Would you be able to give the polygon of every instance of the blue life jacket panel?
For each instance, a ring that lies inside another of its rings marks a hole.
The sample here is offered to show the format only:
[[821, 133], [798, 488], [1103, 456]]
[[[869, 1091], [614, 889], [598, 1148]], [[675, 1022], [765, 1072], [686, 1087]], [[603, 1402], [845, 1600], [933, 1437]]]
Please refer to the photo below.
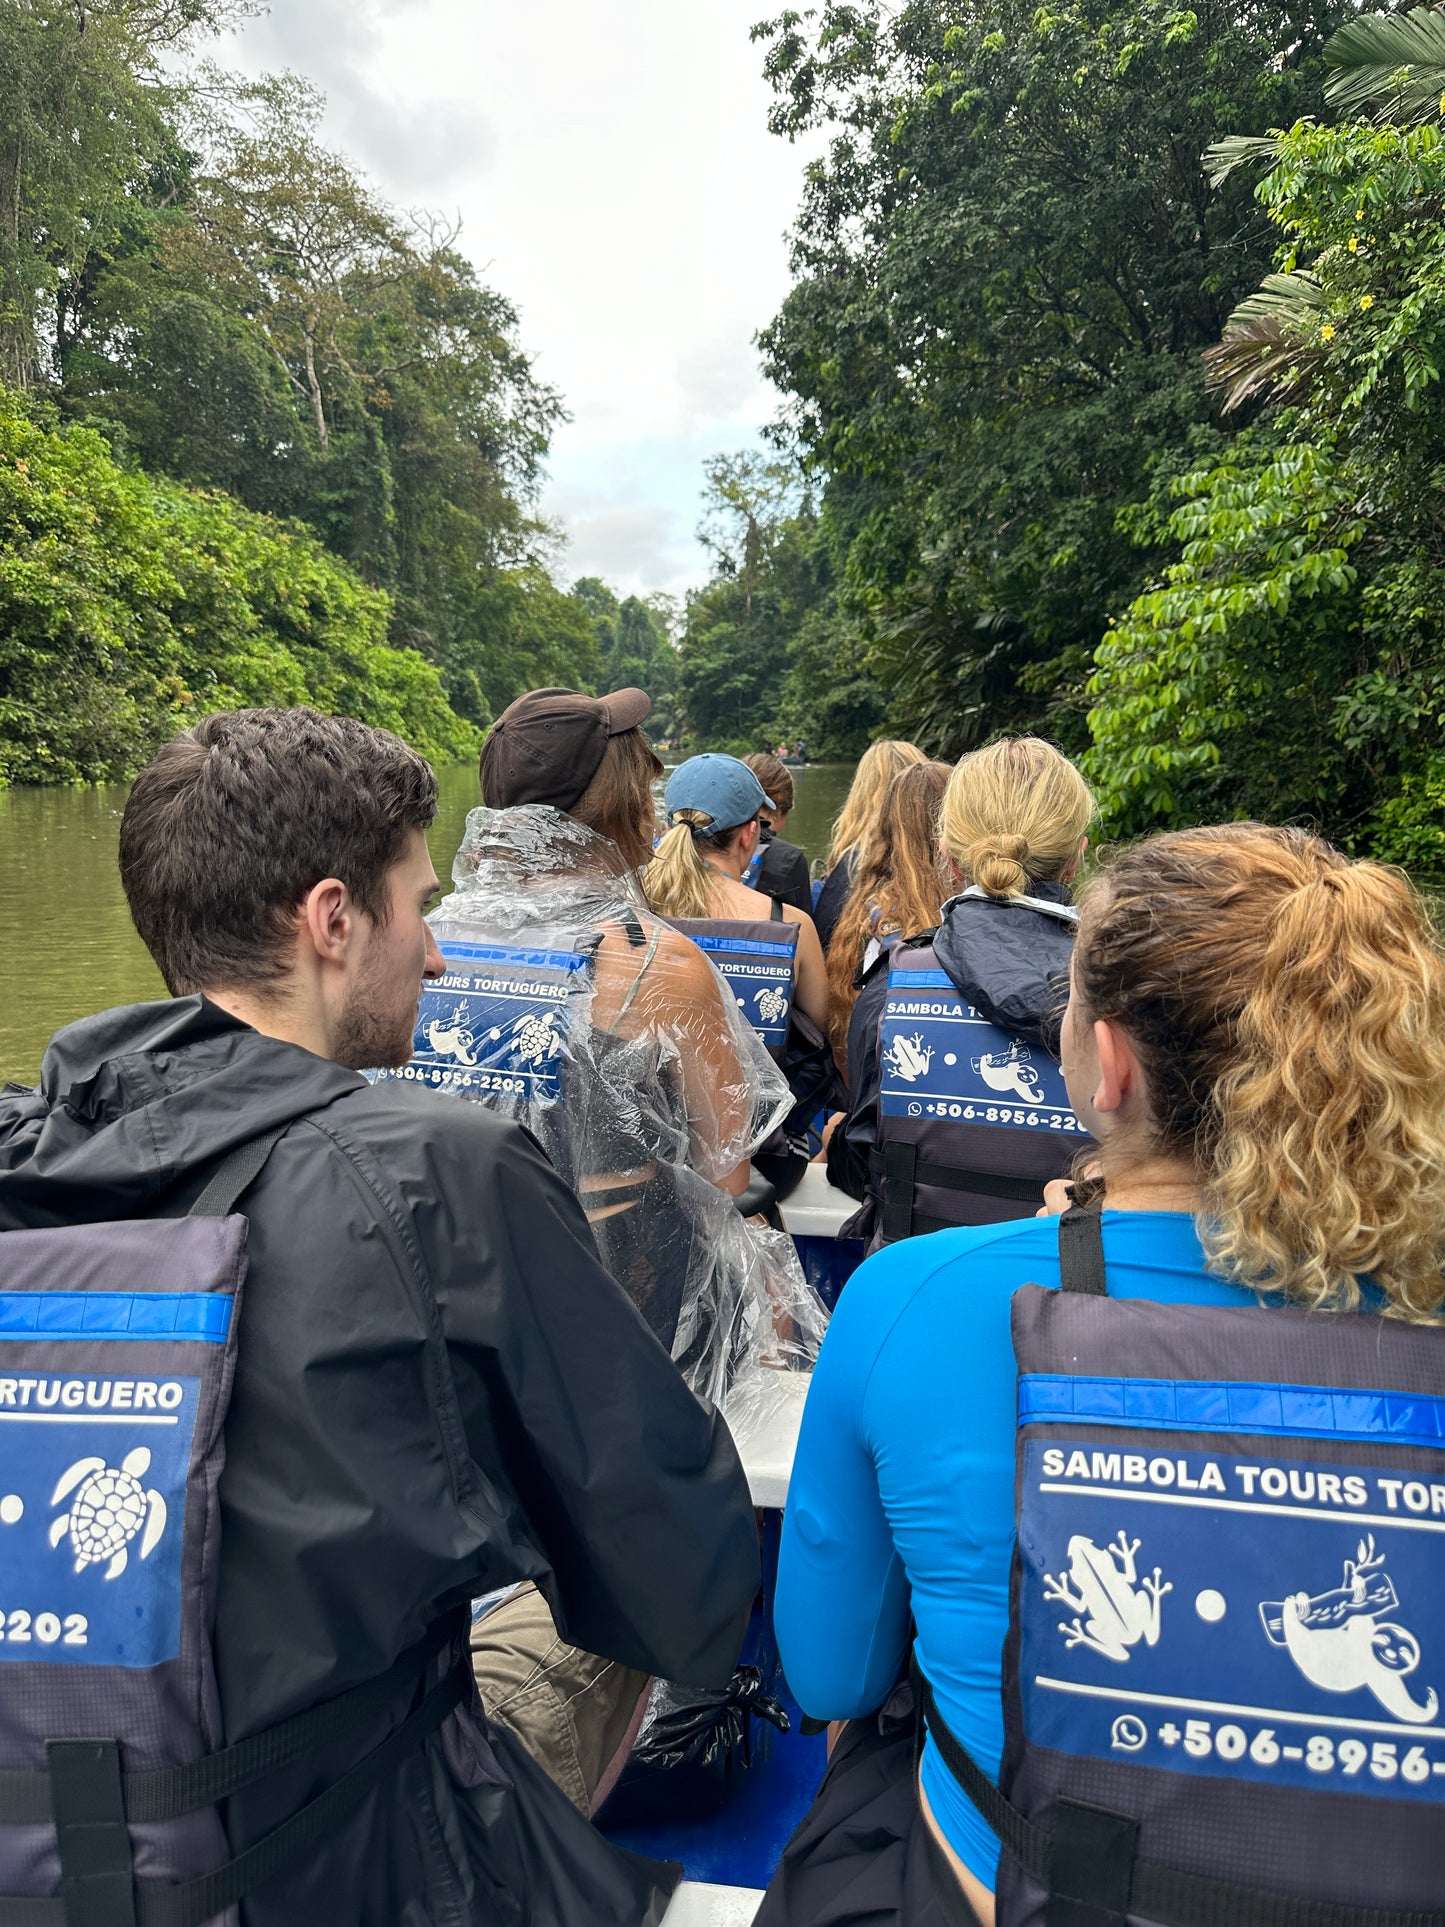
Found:
[[476, 1097], [504, 1097], [523, 1104], [556, 1104], [562, 1100], [572, 999], [591, 989], [591, 958], [583, 952], [513, 948], [447, 938], [439, 943], [447, 972], [425, 985], [420, 1003], [411, 1064], [379, 1076], [414, 1081]]
[[1081, 1135], [1057, 1061], [1038, 1047], [1031, 1047], [990, 1024], [961, 996], [944, 970], [903, 968], [895, 961], [890, 970], [880, 1035], [880, 1105], [884, 1116], [962, 1120], [1001, 1129]]
[[880, 1081], [876, 1149], [869, 1158], [882, 1242], [955, 1225], [1002, 1221], [1038, 1208], [1046, 1181], [1066, 1174], [1087, 1135], [1073, 1113], [1057, 1060], [1046, 1051], [1005, 1034], [971, 1006], [938, 963], [931, 944], [898, 943], [892, 950], [878, 1039]]
[[699, 946], [721, 973], [748, 1024], [755, 1030], [774, 1059], [781, 1062], [786, 1049], [795, 991], [797, 941], [800, 926], [780, 918], [770, 921], [710, 919], [666, 919], [673, 927]]
[[[224, 1916], [244, 1893], [297, 1860], [314, 1837], [284, 1823], [233, 1862], [216, 1803], [351, 1730], [374, 1733], [376, 1683], [226, 1750], [211, 1641], [220, 1558], [219, 1486], [246, 1265], [247, 1221], [232, 1210], [281, 1133], [278, 1129], [230, 1153], [187, 1217], [8, 1232], [0, 1241], [0, 1917], [124, 1923], [159, 1916], [186, 1927]], [[373, 1748], [350, 1790], [330, 1791], [333, 1821], [397, 1766], [399, 1754]], [[458, 1674], [432, 1709], [443, 1717], [464, 1690]], [[421, 1683], [421, 1660], [408, 1657], [405, 1686]], [[369, 1725], [354, 1717], [359, 1696]]]
[[[1439, 1909], [1445, 1888], [1445, 1486], [1445, 1332], [1373, 1317], [1116, 1300], [1069, 1281], [1060, 1293], [1025, 1285], [1011, 1306], [1018, 1377], [1017, 1539], [1004, 1672], [1006, 1742], [1001, 1791], [1018, 1814], [1091, 1857], [1100, 1919], [1168, 1921], [1186, 1911], [1185, 1876], [1276, 1896], [1281, 1927], [1301, 1900], [1357, 1909]], [[1033, 1872], [1005, 1853], [998, 1889], [998, 1927], [1040, 1920], [1051, 1877], [1037, 1854]], [[1271, 1911], [1222, 1891], [1211, 1918], [1271, 1923]], [[1070, 1212], [1060, 1240], [1090, 1214]]]

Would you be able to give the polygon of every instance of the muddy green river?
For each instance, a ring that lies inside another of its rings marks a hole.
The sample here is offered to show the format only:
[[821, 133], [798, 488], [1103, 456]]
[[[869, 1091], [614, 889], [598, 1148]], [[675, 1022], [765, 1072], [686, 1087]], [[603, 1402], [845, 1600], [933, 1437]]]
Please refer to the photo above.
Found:
[[[117, 875], [116, 846], [124, 787], [0, 791], [0, 925], [6, 939], [0, 951], [0, 1080], [34, 1082], [48, 1037], [62, 1025], [109, 1006], [162, 997], [165, 989], [131, 925]], [[793, 771], [799, 800], [787, 834], [817, 858], [825, 853], [831, 823], [851, 780], [851, 765], [822, 765]], [[468, 811], [478, 803], [475, 768], [470, 764], [440, 771], [441, 805], [429, 840], [438, 875], [447, 881]]]

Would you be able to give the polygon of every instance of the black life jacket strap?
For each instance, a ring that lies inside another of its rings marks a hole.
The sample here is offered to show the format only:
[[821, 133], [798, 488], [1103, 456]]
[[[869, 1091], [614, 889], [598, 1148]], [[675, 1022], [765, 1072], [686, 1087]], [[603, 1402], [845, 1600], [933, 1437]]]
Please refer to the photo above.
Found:
[[[264, 1731], [184, 1766], [122, 1774], [123, 1812], [127, 1824], [165, 1822], [216, 1804], [317, 1748], [331, 1745], [354, 1730], [358, 1743], [379, 1712], [410, 1682], [420, 1681], [432, 1660], [456, 1638], [456, 1623], [444, 1620], [423, 1640], [404, 1652], [388, 1671]], [[52, 1771], [0, 1770], [0, 1825], [47, 1825], [55, 1820]]]
[[917, 1190], [920, 1185], [1038, 1205], [1044, 1201], [1044, 1180], [1020, 1178], [957, 1167], [919, 1158], [916, 1144], [891, 1141], [868, 1152], [869, 1171], [880, 1181], [881, 1229], [884, 1239], [890, 1241], [956, 1227], [957, 1221], [938, 1219], [917, 1211]]
[[770, 899], [770, 921], [780, 922], [785, 920], [782, 899], [773, 895]]
[[[294, 1743], [296, 1732], [309, 1724], [310, 1745], [345, 1732], [345, 1722], [323, 1728], [320, 1717], [345, 1704], [354, 1715], [363, 1692], [374, 1715], [382, 1681], [378, 1680], [195, 1765], [154, 1774], [119, 1776], [110, 1773], [119, 1755], [114, 1742], [65, 1742], [74, 1758], [52, 1745], [49, 1775], [4, 1775], [6, 1781], [45, 1781], [47, 1805], [59, 1799], [67, 1811], [60, 1825], [63, 1893], [55, 1898], [0, 1896], [0, 1927], [200, 1927], [294, 1864], [312, 1846], [331, 1835], [339, 1823], [431, 1736], [474, 1689], [466, 1650], [424, 1693], [415, 1710], [328, 1788], [244, 1852], [210, 1874], [176, 1885], [133, 1880], [128, 1861], [124, 1870], [112, 1864], [117, 1834], [142, 1818], [167, 1819], [212, 1803], [307, 1749]], [[172, 1783], [161, 1812], [142, 1812], [132, 1801], [132, 1790], [149, 1782], [152, 1794], [164, 1791], [163, 1782]], [[293, 1741], [280, 1757], [271, 1756], [268, 1742]], [[400, 1664], [384, 1677], [392, 1691], [400, 1681]], [[123, 1816], [111, 1794], [124, 1787]], [[413, 1678], [418, 1648], [408, 1654]], [[67, 1832], [73, 1844], [66, 1869]]]
[[941, 1715], [926, 1677], [914, 1674], [927, 1730], [949, 1771], [1013, 1860], [1049, 1895], [1043, 1927], [1126, 1927], [1129, 1916], [1146, 1919], [1158, 1927], [1445, 1927], [1445, 1911], [1380, 1909], [1305, 1899], [1176, 1870], [1135, 1857], [1138, 1826], [1132, 1817], [1062, 1799], [1055, 1802], [1056, 1826], [1045, 1830], [1021, 1814], [977, 1765]]
[[259, 1175], [273, 1147], [290, 1126], [282, 1125], [239, 1146], [226, 1155], [189, 1211], [188, 1216], [221, 1218], [229, 1215], [242, 1195]]
[[1059, 1221], [1058, 1239], [1062, 1290], [1084, 1295], [1107, 1296], [1100, 1209], [1083, 1207], [1076, 1203], [1062, 1214]]

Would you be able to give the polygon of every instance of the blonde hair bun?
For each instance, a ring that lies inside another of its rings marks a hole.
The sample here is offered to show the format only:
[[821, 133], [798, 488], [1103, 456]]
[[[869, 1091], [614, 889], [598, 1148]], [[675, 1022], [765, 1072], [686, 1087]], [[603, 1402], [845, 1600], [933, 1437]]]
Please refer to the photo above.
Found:
[[1093, 811], [1093, 798], [1081, 775], [1061, 752], [1041, 739], [1025, 737], [1002, 740], [963, 758], [956, 766], [944, 796], [941, 815], [942, 840], [950, 857], [988, 895], [1006, 899], [1028, 894], [1035, 882], [1058, 879], [1075, 859]]

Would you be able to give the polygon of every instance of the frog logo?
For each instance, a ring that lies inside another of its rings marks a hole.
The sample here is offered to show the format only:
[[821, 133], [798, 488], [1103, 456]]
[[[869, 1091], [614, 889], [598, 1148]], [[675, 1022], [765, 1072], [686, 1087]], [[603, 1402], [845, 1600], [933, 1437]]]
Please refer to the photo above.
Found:
[[438, 1057], [451, 1058], [465, 1067], [474, 1067], [478, 1062], [473, 1031], [468, 1027], [469, 1005], [464, 1001], [455, 1006], [448, 1020], [434, 1019], [425, 1026], [425, 1035], [433, 1051]]
[[1160, 1634], [1160, 1602], [1173, 1588], [1156, 1565], [1152, 1576], [1139, 1581], [1135, 1559], [1142, 1543], [1120, 1531], [1115, 1541], [1102, 1550], [1083, 1534], [1070, 1537], [1067, 1548], [1069, 1572], [1061, 1579], [1045, 1572], [1043, 1599], [1060, 1602], [1075, 1613], [1074, 1620], [1058, 1622], [1058, 1630], [1065, 1635], [1067, 1652], [1081, 1644], [1116, 1662], [1126, 1662], [1141, 1639], [1149, 1648], [1157, 1644]]
[[884, 1061], [894, 1076], [906, 1083], [913, 1083], [928, 1073], [934, 1054], [933, 1047], [924, 1045], [922, 1033], [915, 1033], [912, 1039], [899, 1035], [883, 1054]]
[[986, 1055], [971, 1060], [971, 1067], [991, 1091], [1015, 1095], [1032, 1106], [1045, 1101], [1045, 1093], [1033, 1066], [1029, 1048], [1016, 1040], [1008, 1051]]
[[1405, 1682], [1421, 1662], [1419, 1639], [1400, 1623], [1380, 1617], [1401, 1605], [1393, 1582], [1383, 1571], [1385, 1554], [1377, 1551], [1372, 1533], [1357, 1543], [1356, 1558], [1343, 1561], [1343, 1585], [1312, 1597], [1302, 1590], [1278, 1602], [1261, 1602], [1259, 1611], [1270, 1644], [1284, 1647], [1305, 1679], [1326, 1691], [1344, 1693], [1367, 1688], [1387, 1711], [1402, 1721], [1421, 1725], [1434, 1719], [1440, 1703], [1436, 1691], [1428, 1688], [1423, 1702], [1416, 1702]]
[[765, 1024], [774, 1025], [781, 1021], [787, 1012], [788, 1000], [784, 994], [774, 987], [768, 986], [754, 993], [754, 1000], [760, 1016]]
[[79, 1486], [68, 1512], [53, 1521], [49, 1535], [51, 1546], [57, 1548], [69, 1532], [77, 1575], [91, 1564], [109, 1561], [104, 1577], [113, 1581], [127, 1568], [129, 1543], [144, 1528], [139, 1557], [148, 1558], [163, 1535], [167, 1521], [166, 1501], [157, 1490], [144, 1490], [139, 1483], [151, 1465], [151, 1451], [141, 1446], [125, 1456], [118, 1470], [96, 1456], [76, 1462], [60, 1477], [51, 1502], [55, 1506]]

